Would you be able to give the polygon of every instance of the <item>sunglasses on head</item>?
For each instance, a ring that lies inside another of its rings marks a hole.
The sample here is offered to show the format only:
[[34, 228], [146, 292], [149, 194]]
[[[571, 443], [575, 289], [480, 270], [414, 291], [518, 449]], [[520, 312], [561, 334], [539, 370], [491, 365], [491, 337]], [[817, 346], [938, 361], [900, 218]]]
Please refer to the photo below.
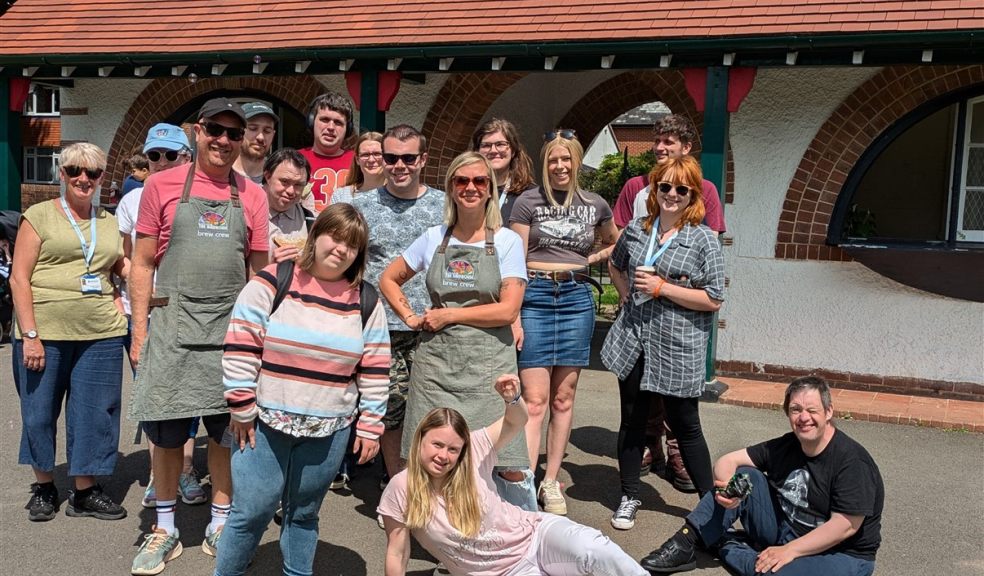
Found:
[[572, 129], [558, 129], [549, 131], [544, 134], [544, 141], [547, 142], [551, 141], [559, 137], [570, 140], [571, 139], [576, 139], [576, 131]]
[[384, 162], [388, 165], [395, 165], [398, 161], [402, 161], [405, 165], [410, 166], [415, 164], [421, 154], [399, 154], [383, 153], [382, 156]]
[[95, 180], [101, 177], [104, 171], [104, 170], [100, 168], [90, 169], [72, 165], [67, 165], [62, 168], [70, 178], [77, 178], [84, 172], [90, 180]]
[[169, 150], [163, 152], [155, 150], [151, 150], [146, 153], [148, 160], [156, 163], [160, 161], [162, 156], [169, 162], [175, 162], [181, 153], [179, 151]]
[[236, 142], [243, 140], [245, 132], [243, 128], [228, 127], [218, 123], [205, 120], [201, 122], [201, 123], [207, 135], [213, 138], [218, 138], [225, 134], [226, 134], [229, 140]]
[[668, 194], [673, 190], [675, 190], [678, 196], [686, 196], [690, 194], [692, 190], [691, 187], [684, 185], [674, 185], [673, 183], [665, 181], [661, 181], [657, 183], [657, 188], [660, 193]]
[[461, 191], [466, 189], [471, 182], [475, 187], [479, 192], [484, 192], [488, 190], [490, 180], [488, 176], [477, 176], [473, 178], [470, 178], [466, 176], [454, 176], [452, 179], [455, 191]]

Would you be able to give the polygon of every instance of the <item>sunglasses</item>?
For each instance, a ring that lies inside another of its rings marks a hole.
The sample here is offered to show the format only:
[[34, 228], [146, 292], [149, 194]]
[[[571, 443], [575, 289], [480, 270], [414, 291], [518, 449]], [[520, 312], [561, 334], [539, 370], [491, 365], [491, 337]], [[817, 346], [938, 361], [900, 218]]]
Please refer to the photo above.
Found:
[[77, 178], [84, 172], [90, 180], [95, 180], [103, 176], [104, 170], [100, 168], [90, 169], [72, 165], [67, 165], [62, 167], [69, 178]]
[[226, 134], [229, 140], [235, 142], [242, 141], [244, 137], [245, 131], [243, 128], [228, 127], [215, 122], [206, 121], [202, 121], [201, 124], [209, 137], [218, 138], [225, 134]]
[[415, 165], [420, 155], [421, 154], [397, 154], [383, 153], [382, 156], [384, 162], [388, 165], [395, 165], [398, 161], [402, 161], [405, 165], [410, 166]]
[[691, 187], [684, 185], [675, 185], [670, 182], [662, 181], [657, 183], [657, 190], [663, 194], [668, 194], [672, 191], [675, 190], [678, 196], [684, 197], [689, 195], [692, 191]]
[[576, 131], [572, 129], [557, 129], [544, 133], [544, 141], [547, 142], [551, 141], [559, 137], [570, 140], [571, 139], [576, 139]]
[[169, 150], [164, 152], [153, 150], [146, 153], [147, 159], [151, 162], [157, 163], [161, 160], [162, 156], [169, 162], [175, 162], [181, 153], [179, 151]]
[[466, 176], [454, 176], [452, 179], [455, 191], [461, 191], [466, 189], [471, 182], [479, 192], [484, 192], [488, 190], [490, 182], [489, 176], [477, 176], [473, 178], [470, 178]]

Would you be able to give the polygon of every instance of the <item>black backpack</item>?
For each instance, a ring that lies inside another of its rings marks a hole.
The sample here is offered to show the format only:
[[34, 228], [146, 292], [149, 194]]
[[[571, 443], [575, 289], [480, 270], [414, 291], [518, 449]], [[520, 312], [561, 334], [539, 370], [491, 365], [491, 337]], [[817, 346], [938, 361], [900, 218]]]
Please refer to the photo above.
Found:
[[[294, 260], [289, 260], [278, 263], [276, 277], [276, 290], [270, 314], [271, 316], [278, 308], [286, 296], [291, 282], [294, 268]], [[360, 286], [360, 309], [362, 325], [364, 329], [368, 321], [378, 302], [378, 294], [375, 288], [370, 284], [363, 280]]]

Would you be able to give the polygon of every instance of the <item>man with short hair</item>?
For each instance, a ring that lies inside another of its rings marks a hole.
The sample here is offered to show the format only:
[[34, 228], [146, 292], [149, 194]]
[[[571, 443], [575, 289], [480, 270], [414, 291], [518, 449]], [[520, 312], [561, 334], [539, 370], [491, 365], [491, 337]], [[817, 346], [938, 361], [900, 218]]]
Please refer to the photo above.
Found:
[[[648, 473], [651, 469], [661, 476], [665, 474], [673, 486], [682, 492], [693, 493], [696, 489], [684, 465], [675, 435], [665, 421], [663, 401], [659, 400], [651, 403], [649, 420], [647, 424], [647, 444], [642, 463], [642, 473]], [[654, 151], [657, 164], [689, 155], [697, 136], [695, 127], [687, 117], [677, 114], [661, 116], [654, 124]], [[619, 229], [625, 228], [631, 220], [648, 215], [646, 203], [650, 191], [648, 174], [629, 179], [624, 185], [614, 207], [614, 220]], [[701, 196], [705, 206], [704, 222], [716, 235], [725, 232], [725, 222], [717, 188], [712, 182], [703, 178]], [[663, 450], [664, 431], [666, 436], [666, 454]]]
[[[366, 280], [376, 286], [383, 271], [419, 236], [430, 227], [441, 224], [446, 193], [420, 183], [420, 174], [427, 162], [426, 137], [410, 125], [398, 125], [384, 133], [382, 148], [386, 181], [383, 187], [355, 195], [352, 203], [366, 218], [370, 231]], [[386, 428], [380, 442], [387, 474], [394, 477], [401, 469], [400, 453], [402, 429], [412, 366], [412, 355], [418, 341], [418, 333], [410, 330], [400, 317], [384, 301], [391, 343], [390, 393], [386, 414], [383, 421]], [[430, 299], [425, 286], [425, 274], [419, 274], [402, 286], [411, 307], [421, 315], [430, 304]]]
[[[765, 573], [789, 575], [871, 575], [875, 569], [875, 557], [881, 541], [880, 530], [885, 488], [878, 467], [865, 448], [834, 426], [830, 388], [821, 377], [809, 376], [795, 379], [786, 390], [783, 407], [793, 431], [782, 436], [723, 456], [714, 464], [715, 490], [704, 495], [681, 529], [640, 563], [654, 575], [693, 570], [696, 566], [695, 551], [698, 546], [714, 550], [731, 573], [750, 576]], [[725, 490], [732, 478], [748, 484], [744, 496]], [[730, 528], [739, 519], [747, 536], [741, 537]]]
[[296, 258], [307, 236], [308, 224], [306, 220], [307, 212], [300, 204], [302, 192], [309, 179], [310, 166], [306, 158], [293, 148], [284, 148], [271, 155], [267, 160], [263, 168], [264, 187], [269, 205], [270, 226], [269, 230], [270, 244], [270, 260], [277, 263]]
[[308, 124], [313, 134], [313, 147], [300, 149], [300, 153], [306, 157], [311, 165], [310, 190], [305, 193], [304, 206], [316, 215], [326, 208], [336, 187], [343, 187], [355, 153], [346, 147], [355, 129], [353, 122], [354, 110], [350, 100], [338, 93], [330, 91], [315, 98], [309, 106], [307, 118]]
[[239, 156], [234, 164], [234, 169], [239, 173], [244, 175], [257, 184], [262, 184], [264, 162], [275, 140], [279, 118], [270, 106], [262, 102], [251, 102], [241, 105], [246, 118], [246, 129]]
[[[222, 347], [231, 311], [250, 270], [254, 273], [267, 264], [269, 215], [264, 190], [233, 170], [247, 122], [240, 105], [223, 97], [206, 101], [193, 128], [197, 153], [195, 162], [149, 176], [141, 198], [131, 277], [131, 304], [133, 325], [131, 363], [138, 368], [130, 413], [156, 447], [153, 468], [156, 490], [156, 525], [141, 546], [130, 570], [134, 575], [159, 574], [169, 560], [181, 553], [179, 534], [175, 526], [175, 503], [183, 457], [182, 450], [193, 417], [200, 416], [209, 438], [208, 461], [212, 487], [212, 516], [201, 549], [212, 556], [229, 512], [232, 493], [228, 428], [229, 410], [225, 400], [221, 368]], [[148, 330], [148, 312], [153, 310]]]

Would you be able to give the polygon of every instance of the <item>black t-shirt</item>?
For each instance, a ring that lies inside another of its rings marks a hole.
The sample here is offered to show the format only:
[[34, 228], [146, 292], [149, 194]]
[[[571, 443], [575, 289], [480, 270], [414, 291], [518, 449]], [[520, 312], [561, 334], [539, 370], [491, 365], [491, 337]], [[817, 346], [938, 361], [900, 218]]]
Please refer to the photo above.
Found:
[[789, 523], [799, 538], [830, 519], [832, 512], [865, 517], [857, 533], [829, 550], [873, 561], [880, 544], [880, 526], [884, 495], [884, 488], [879, 469], [869, 454], [861, 445], [839, 430], [835, 430], [833, 437], [821, 454], [811, 458], [805, 455], [796, 436], [791, 432], [772, 440], [749, 447], [747, 451], [754, 465], [767, 476]]

